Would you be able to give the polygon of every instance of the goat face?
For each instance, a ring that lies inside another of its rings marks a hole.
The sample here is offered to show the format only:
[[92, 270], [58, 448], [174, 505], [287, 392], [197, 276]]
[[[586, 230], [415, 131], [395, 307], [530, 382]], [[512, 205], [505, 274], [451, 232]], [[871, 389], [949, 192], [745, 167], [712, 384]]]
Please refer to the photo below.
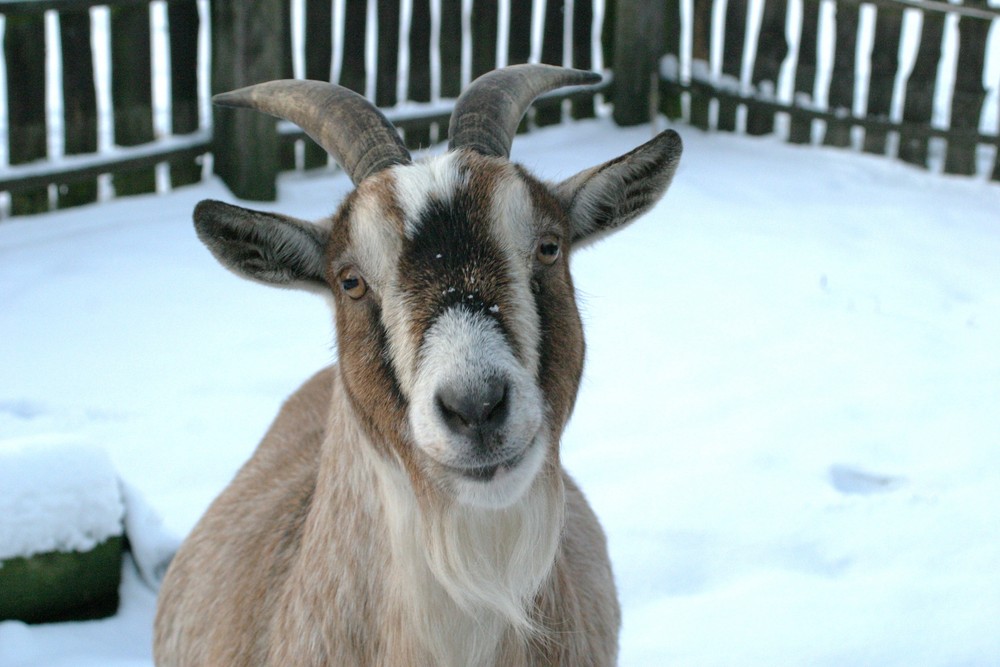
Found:
[[[458, 150], [422, 164], [392, 167], [362, 184], [337, 216], [329, 249], [328, 282], [334, 286], [342, 370], [357, 409], [377, 424], [381, 440], [396, 443], [396, 454], [406, 464], [412, 478], [430, 480], [468, 504], [503, 506], [520, 496], [553, 448], [572, 404], [582, 366], [583, 340], [565, 256], [571, 234], [568, 216], [549, 190], [505, 160]], [[393, 397], [394, 415], [386, 412], [386, 395]]]
[[[473, 84], [456, 105], [450, 152], [414, 165], [393, 134], [375, 147], [390, 154], [374, 167], [363, 166], [372, 149], [352, 152], [328, 137], [320, 141], [347, 169], [358, 185], [331, 219], [317, 225], [209, 201], [201, 203], [194, 214], [199, 235], [222, 262], [244, 276], [269, 283], [332, 292], [337, 327], [341, 370], [352, 405], [380, 454], [402, 465], [418, 493], [437, 492], [468, 505], [501, 508], [519, 499], [546, 464], [557, 466], [559, 436], [572, 408], [582, 371], [584, 344], [568, 263], [570, 250], [623, 225], [652, 206], [669, 185], [680, 155], [680, 139], [670, 130], [625, 155], [557, 184], [544, 184], [507, 159], [510, 136], [537, 91], [591, 80], [587, 74], [543, 66], [520, 66], [494, 72]], [[524, 98], [500, 125], [507, 136], [495, 147], [496, 128], [469, 127], [469, 117], [482, 124], [477, 108], [504, 105], [491, 90], [508, 88], [526, 74], [543, 83], [518, 81]], [[289, 111], [255, 101], [243, 104], [298, 121], [307, 129], [319, 122]]]

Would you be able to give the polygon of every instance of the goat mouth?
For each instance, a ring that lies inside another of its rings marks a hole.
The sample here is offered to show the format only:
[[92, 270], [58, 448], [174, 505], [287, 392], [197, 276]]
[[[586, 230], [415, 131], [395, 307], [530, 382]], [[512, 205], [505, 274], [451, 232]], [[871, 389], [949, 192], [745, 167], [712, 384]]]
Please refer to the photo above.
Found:
[[524, 459], [527, 449], [504, 461], [484, 466], [464, 467], [448, 467], [455, 473], [469, 480], [486, 483], [491, 481], [499, 475], [509, 471], [517, 466]]

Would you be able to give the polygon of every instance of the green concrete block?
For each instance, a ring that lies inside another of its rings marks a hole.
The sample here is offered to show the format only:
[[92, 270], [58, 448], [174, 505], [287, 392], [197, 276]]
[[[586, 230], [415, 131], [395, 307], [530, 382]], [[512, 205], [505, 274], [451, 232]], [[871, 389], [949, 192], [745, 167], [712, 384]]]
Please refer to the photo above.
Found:
[[0, 621], [13, 619], [31, 623], [38, 623], [101, 618], [113, 615], [118, 609], [123, 547], [123, 536], [113, 536], [86, 552], [52, 552], [0, 561]]

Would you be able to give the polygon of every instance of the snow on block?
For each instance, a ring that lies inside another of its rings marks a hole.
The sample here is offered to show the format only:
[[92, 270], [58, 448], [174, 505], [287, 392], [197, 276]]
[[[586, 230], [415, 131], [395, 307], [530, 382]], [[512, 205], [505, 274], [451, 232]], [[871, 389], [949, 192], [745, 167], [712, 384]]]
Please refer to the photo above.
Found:
[[15, 619], [31, 622], [42, 622], [99, 617], [113, 614], [117, 608], [123, 544], [123, 520], [124, 508], [117, 476], [107, 454], [98, 447], [57, 436], [42, 436], [15, 440], [0, 440], [0, 620]]

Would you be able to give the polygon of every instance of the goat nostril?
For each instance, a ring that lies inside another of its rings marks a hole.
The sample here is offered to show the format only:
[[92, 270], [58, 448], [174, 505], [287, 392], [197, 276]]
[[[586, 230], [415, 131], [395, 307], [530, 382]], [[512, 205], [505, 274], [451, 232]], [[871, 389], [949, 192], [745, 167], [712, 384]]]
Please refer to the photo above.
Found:
[[456, 432], [465, 434], [488, 425], [497, 426], [506, 419], [508, 386], [505, 381], [498, 379], [492, 379], [470, 390], [461, 391], [452, 387], [447, 387], [438, 391], [435, 398], [437, 408], [441, 416], [450, 429]]
[[486, 411], [486, 416], [484, 421], [494, 423], [496, 423], [504, 420], [506, 416], [507, 400], [508, 389], [506, 383], [499, 383], [499, 390], [493, 394], [483, 406]]

